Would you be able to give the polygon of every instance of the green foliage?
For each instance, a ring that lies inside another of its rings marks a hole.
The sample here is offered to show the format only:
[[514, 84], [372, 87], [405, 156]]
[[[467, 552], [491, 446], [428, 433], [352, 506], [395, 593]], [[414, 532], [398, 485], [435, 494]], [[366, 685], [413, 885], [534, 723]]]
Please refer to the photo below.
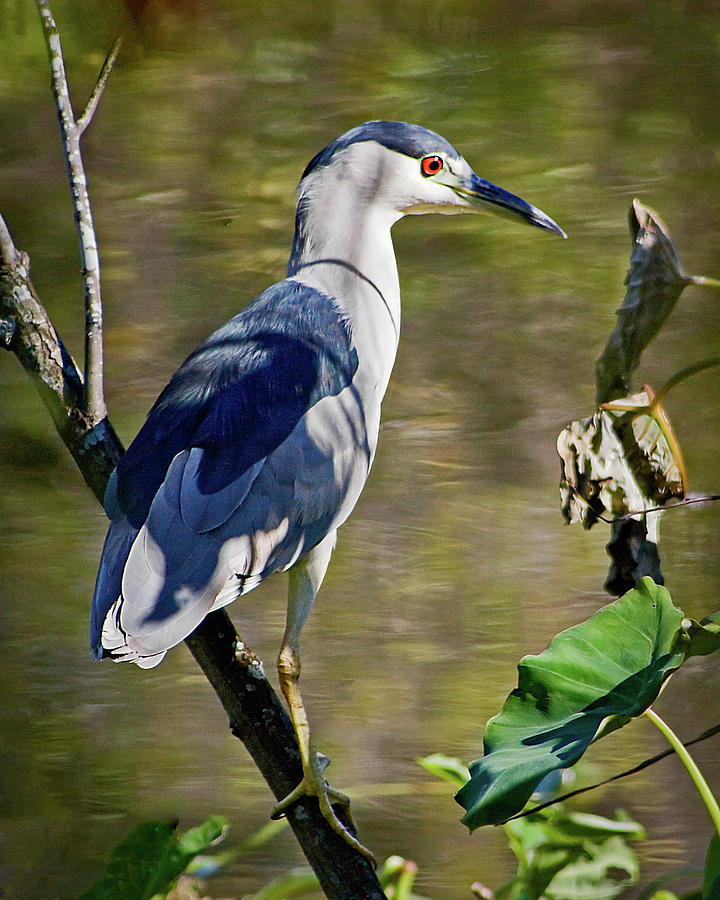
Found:
[[[615, 819], [584, 813], [567, 813], [559, 804], [508, 822], [504, 825], [510, 847], [518, 861], [517, 875], [493, 893], [495, 897], [512, 900], [610, 900], [639, 878], [638, 860], [627, 842], [644, 838], [644, 829], [623, 812], [618, 812]], [[440, 779], [457, 785], [464, 784], [467, 768], [459, 761], [438, 753], [417, 761], [428, 771]]]
[[317, 892], [319, 888], [318, 879], [311, 870], [306, 867], [301, 867], [293, 870], [283, 875], [266, 885], [254, 894], [246, 898], [246, 900], [288, 900], [292, 898], [304, 896], [311, 892]]
[[688, 632], [689, 623], [672, 603], [668, 591], [644, 577], [637, 587], [597, 612], [591, 619], [556, 636], [545, 651], [537, 656], [527, 656], [520, 662], [518, 686], [509, 696], [500, 714], [489, 721], [486, 732], [484, 757], [470, 765], [471, 779], [455, 797], [467, 811], [462, 821], [472, 829], [484, 824], [502, 822], [521, 810], [542, 778], [557, 769], [574, 765], [594, 739], [624, 724], [632, 717], [642, 714], [653, 702], [667, 678], [701, 642], [705, 646], [708, 630], [699, 625], [704, 637], [693, 642]]
[[[417, 865], [412, 861], [394, 855], [387, 858], [378, 870], [378, 879], [389, 900], [430, 900], [412, 892], [417, 874]], [[316, 893], [320, 890], [317, 878], [308, 868], [298, 868], [275, 880], [245, 900], [284, 900]]]
[[703, 900], [720, 900], [720, 839], [717, 834], [714, 834], [709, 847], [706, 859], [706, 865], [703, 892]]
[[514, 879], [496, 892], [496, 896], [506, 896], [511, 900], [609, 900], [639, 879], [639, 867], [637, 859], [627, 842], [645, 837], [642, 827], [621, 812], [615, 820], [589, 814], [565, 813], [560, 804], [533, 815], [507, 823], [506, 828], [511, 847], [518, 860], [518, 872]]
[[387, 858], [378, 871], [378, 879], [389, 900], [431, 900], [411, 892], [417, 876], [418, 868], [413, 861], [404, 859], [396, 854]]
[[448, 757], [442, 754], [434, 754], [418, 760], [418, 763], [429, 772], [442, 780], [449, 782], [454, 785], [461, 787], [467, 782], [470, 777], [470, 773], [468, 767], [455, 758]]
[[204, 823], [178, 836], [176, 823], [145, 823], [137, 826], [128, 837], [114, 848], [106, 870], [88, 891], [81, 896], [80, 900], [148, 900], [159, 894], [164, 896], [173, 883], [195, 857], [223, 835], [227, 827], [227, 821], [221, 816], [211, 816]]
[[[720, 648], [720, 613], [715, 613], [698, 622], [685, 617], [672, 603], [668, 591], [644, 577], [637, 587], [596, 613], [591, 619], [556, 636], [544, 652], [520, 661], [518, 686], [508, 698], [500, 714], [488, 722], [484, 758], [470, 765], [470, 777], [455, 797], [467, 810], [463, 820], [470, 828], [505, 821], [510, 844], [519, 861], [518, 876], [496, 893], [514, 900], [607, 900], [638, 879], [637, 862], [626, 841], [643, 837], [639, 825], [622, 818], [615, 822], [592, 816], [564, 816], [556, 806], [506, 821], [521, 810], [541, 780], [549, 773], [574, 764], [593, 741], [645, 713], [663, 732], [685, 765], [718, 830], [708, 850], [703, 889], [688, 893], [681, 900], [720, 900], [720, 812], [714, 797], [686, 748], [650, 707], [668, 678], [688, 657], [706, 655]], [[420, 763], [439, 777], [458, 785], [464, 776], [462, 763], [435, 755]], [[643, 900], [678, 900], [663, 884], [684, 873], [674, 873], [642, 894]]]
[[[222, 816], [211, 816], [204, 823], [178, 836], [176, 823], [145, 823], [138, 826], [114, 848], [106, 870], [80, 900], [208, 900], [201, 881], [212, 877], [231, 861], [264, 845], [287, 827], [286, 820], [268, 823], [235, 845], [211, 856], [203, 855], [209, 846], [222, 837], [227, 829], [227, 822]], [[320, 886], [316, 875], [307, 867], [297, 867], [269, 882], [245, 900], [286, 900], [320, 894]], [[417, 873], [417, 864], [398, 856], [390, 856], [378, 869], [378, 879], [389, 900], [430, 900], [412, 892]]]
[[199, 854], [190, 862], [185, 870], [187, 874], [197, 875], [203, 879], [210, 878], [232, 861], [265, 845], [288, 827], [287, 820], [283, 819], [269, 821], [254, 832], [244, 838], [236, 844], [209, 855]]

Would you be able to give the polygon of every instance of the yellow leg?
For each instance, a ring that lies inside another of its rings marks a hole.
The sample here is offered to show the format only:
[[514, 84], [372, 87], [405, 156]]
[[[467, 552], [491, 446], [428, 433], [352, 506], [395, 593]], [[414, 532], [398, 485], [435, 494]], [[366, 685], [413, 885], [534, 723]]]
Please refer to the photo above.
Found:
[[349, 800], [345, 795], [329, 786], [324, 778], [323, 769], [311, 741], [308, 720], [298, 683], [300, 673], [299, 638], [300, 631], [310, 611], [315, 596], [327, 568], [335, 540], [334, 533], [329, 536], [290, 571], [287, 624], [278, 660], [278, 670], [280, 685], [288, 705], [298, 741], [304, 778], [297, 787], [274, 807], [271, 817], [278, 818], [285, 814], [286, 809], [303, 796], [317, 796], [321, 812], [332, 828], [339, 834], [355, 849], [375, 865], [375, 860], [371, 852], [361, 844], [339, 819], [332, 806], [333, 802], [349, 808]]

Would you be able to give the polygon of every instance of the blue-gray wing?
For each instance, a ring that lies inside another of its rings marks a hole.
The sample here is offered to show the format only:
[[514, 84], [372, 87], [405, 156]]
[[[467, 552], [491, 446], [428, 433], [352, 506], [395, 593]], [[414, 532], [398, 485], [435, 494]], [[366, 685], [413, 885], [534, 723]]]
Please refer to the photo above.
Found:
[[108, 485], [106, 508], [111, 519], [97, 581], [91, 617], [91, 641], [95, 652], [154, 666], [166, 649], [184, 639], [208, 612], [244, 593], [272, 572], [287, 568], [345, 519], [358, 496], [371, 462], [362, 403], [352, 384], [358, 362], [347, 325], [330, 298], [309, 287], [288, 280], [272, 287], [203, 344], [186, 360], [157, 401], [141, 431], [120, 462]]

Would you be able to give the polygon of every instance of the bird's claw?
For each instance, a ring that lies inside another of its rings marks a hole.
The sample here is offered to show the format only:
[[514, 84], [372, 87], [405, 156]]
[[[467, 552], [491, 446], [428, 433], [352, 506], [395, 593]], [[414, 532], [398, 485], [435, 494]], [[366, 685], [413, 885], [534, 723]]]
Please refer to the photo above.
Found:
[[289, 794], [275, 805], [271, 813], [271, 819], [278, 819], [285, 816], [287, 809], [299, 800], [307, 796], [313, 796], [317, 798], [321, 813], [333, 830], [338, 834], [354, 849], [372, 864], [375, 869], [377, 864], [374, 856], [371, 851], [362, 844], [345, 824], [341, 821], [333, 808], [333, 804], [338, 804], [345, 809], [350, 828], [355, 831], [355, 826], [350, 813], [349, 804], [349, 798], [344, 794], [328, 785], [322, 774], [322, 769], [316, 760], [316, 766], [309, 772], [305, 772], [302, 780]]

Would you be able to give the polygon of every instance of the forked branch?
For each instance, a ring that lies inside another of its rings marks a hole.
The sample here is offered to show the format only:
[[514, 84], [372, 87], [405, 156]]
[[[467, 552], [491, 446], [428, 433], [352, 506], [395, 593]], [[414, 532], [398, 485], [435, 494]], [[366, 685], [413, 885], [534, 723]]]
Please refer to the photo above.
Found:
[[49, 57], [52, 84], [68, 170], [78, 236], [85, 296], [85, 359], [82, 410], [93, 425], [106, 417], [103, 387], [102, 313], [99, 257], [79, 139], [94, 113], [113, 64], [116, 53], [117, 42], [104, 66], [85, 112], [79, 121], [75, 118], [70, 98], [59, 33], [47, 0], [36, 0]]
[[100, 100], [121, 48], [123, 40], [122, 35], [118, 35], [104, 62], [99, 75], [81, 116], [76, 122], [79, 135], [82, 135], [90, 123]]

